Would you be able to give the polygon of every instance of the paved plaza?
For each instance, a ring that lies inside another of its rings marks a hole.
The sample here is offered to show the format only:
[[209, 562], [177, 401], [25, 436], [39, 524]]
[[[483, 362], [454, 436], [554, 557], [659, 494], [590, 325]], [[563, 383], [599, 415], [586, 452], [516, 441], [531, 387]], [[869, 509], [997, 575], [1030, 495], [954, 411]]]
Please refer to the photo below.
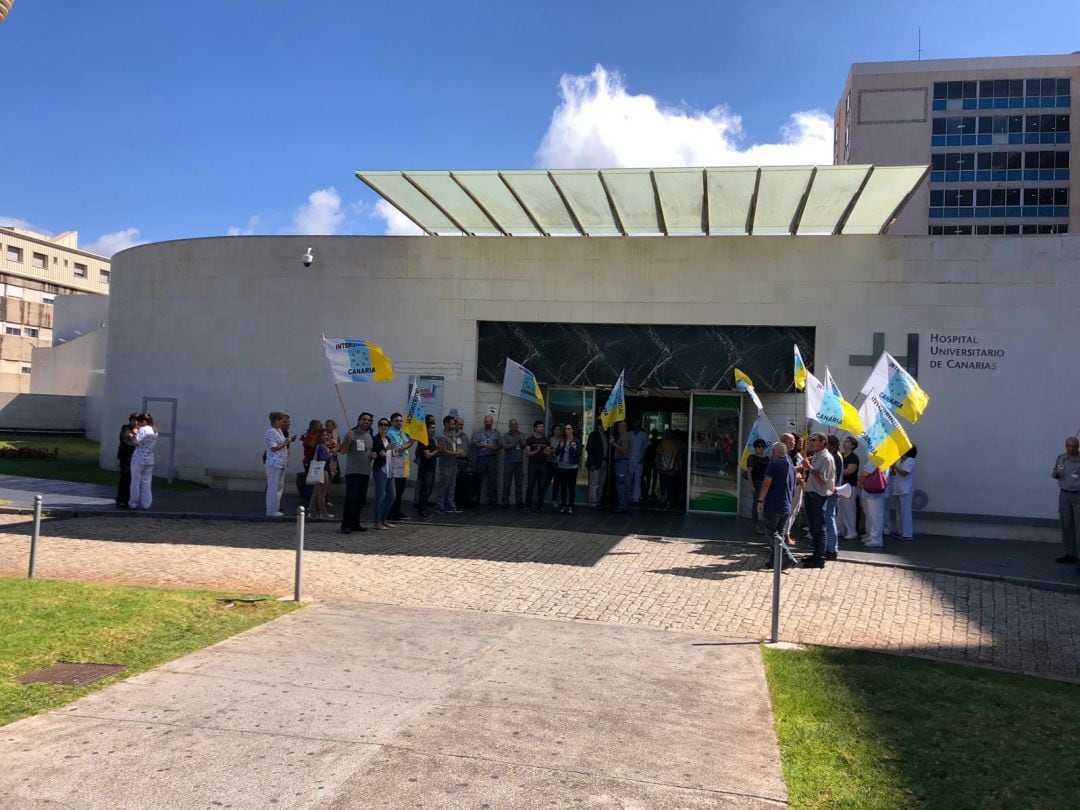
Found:
[[[594, 532], [464, 523], [441, 525], [406, 523], [391, 531], [341, 535], [333, 523], [309, 523], [304, 582], [305, 594], [318, 598], [575, 620], [754, 639], [768, 636], [772, 574], [762, 569], [762, 549], [738, 544], [694, 542], [652, 535]], [[1040, 589], [1007, 582], [907, 569], [840, 562], [821, 570], [794, 570], [784, 574], [781, 635], [784, 640], [896, 652], [1080, 680], [1080, 598], [1074, 593]], [[295, 532], [292, 524], [98, 517], [46, 520], [38, 558], [38, 576], [124, 583], [198, 587], [276, 594], [292, 593]], [[4, 516], [6, 532], [0, 535], [0, 574], [25, 576], [29, 528], [25, 517]]]

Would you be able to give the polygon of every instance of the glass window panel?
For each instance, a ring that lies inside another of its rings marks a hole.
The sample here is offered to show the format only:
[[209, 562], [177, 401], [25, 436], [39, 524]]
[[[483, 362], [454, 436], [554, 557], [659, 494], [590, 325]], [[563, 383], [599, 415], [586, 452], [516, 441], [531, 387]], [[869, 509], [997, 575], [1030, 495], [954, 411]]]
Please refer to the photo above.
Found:
[[[979, 82], [979, 94], [981, 98], [992, 98], [994, 94], [994, 83], [992, 80], [988, 81], [984, 80]], [[935, 83], [935, 92], [937, 86]], [[936, 94], [934, 98], [937, 98]]]
[[1016, 98], [1023, 97], [1024, 93], [1024, 80], [1020, 79], [1009, 81], [1009, 89], [1008, 96]]
[[1053, 205], [1068, 205], [1068, 188], [1058, 188], [1053, 190], [1054, 194], [1053, 199]]
[[1026, 130], [1024, 131], [1031, 133], [1039, 133], [1042, 122], [1043, 116], [1037, 115], [1029, 115], [1025, 117]]
[[932, 169], [936, 171], [944, 170], [945, 166], [945, 155], [940, 153], [936, 153], [932, 155]]
[[1069, 169], [1069, 152], [1065, 151], [1055, 151], [1055, 167], [1059, 169]]
[[1038, 189], [1028, 188], [1023, 190], [1023, 206], [1038, 206]]
[[960, 153], [951, 153], [946, 155], [946, 170], [951, 171], [958, 171], [961, 165], [960, 163], [962, 156]]
[[737, 452], [730, 454], [717, 452], [716, 448], [726, 446], [730, 437], [734, 437], [734, 445], [738, 448], [742, 399], [741, 395], [703, 394], [694, 393], [691, 402], [689, 484], [689, 510], [734, 514], [738, 511], [738, 483], [741, 479], [737, 470]]
[[983, 152], [978, 154], [977, 161], [977, 169], [982, 170], [987, 170], [991, 168], [992, 162], [992, 153]]
[[1070, 128], [1069, 124], [1070, 120], [1070, 115], [1056, 115], [1055, 130], [1060, 133], [1063, 132], [1068, 132]]
[[1038, 205], [1043, 206], [1052, 206], [1054, 203], [1054, 189], [1048, 188], [1038, 189]]
[[1005, 189], [1005, 204], [1008, 206], [1020, 206], [1020, 200], [1021, 190], [1018, 188]]
[[1031, 96], [1037, 96], [1041, 95], [1041, 79], [1028, 79], [1026, 82], [1026, 95]]
[[1004, 206], [1006, 203], [1006, 189], [991, 189], [991, 205], [996, 206]]
[[1040, 127], [1042, 132], [1055, 132], [1056, 130], [1058, 116], [1051, 114], [1041, 116]]
[[948, 81], [947, 95], [949, 99], [961, 99], [963, 96], [963, 81]]
[[1028, 169], [1037, 168], [1039, 164], [1038, 152], [1024, 152], [1024, 167]]
[[940, 207], [944, 205], [944, 192], [941, 190], [930, 190], [930, 206], [935, 207]]
[[946, 118], [934, 118], [932, 122], [932, 135], [942, 135], [946, 134]]
[[933, 86], [933, 99], [947, 99], [947, 82], [935, 82]]
[[963, 134], [971, 135], [973, 136], [976, 132], [976, 117], [964, 117], [961, 121], [961, 129]]
[[1009, 90], [1009, 80], [995, 80], [994, 85], [994, 96], [998, 98], [1004, 98], [1008, 96]]
[[993, 125], [994, 119], [992, 116], [980, 116], [978, 119], [978, 132], [981, 134], [991, 134], [994, 130]]
[[1018, 151], [1014, 151], [1006, 153], [1006, 168], [1010, 170], [1017, 170], [1021, 169], [1022, 153]]
[[975, 81], [963, 81], [962, 97], [965, 99], [976, 99], [978, 83]]
[[1020, 115], [1007, 116], [1008, 126], [1008, 132], [1013, 133], [1022, 133], [1024, 124], [1024, 116]]
[[1056, 95], [1062, 95], [1066, 96], [1071, 95], [1071, 80], [1068, 78], [1061, 78], [1056, 80]]
[[991, 189], [980, 189], [976, 191], [976, 205], [982, 207], [986, 207], [991, 205]]
[[1043, 151], [1039, 153], [1039, 165], [1041, 169], [1053, 169], [1055, 166], [1056, 153], [1052, 151]]
[[971, 207], [973, 204], [973, 190], [970, 189], [958, 190], [957, 205], [961, 207]]

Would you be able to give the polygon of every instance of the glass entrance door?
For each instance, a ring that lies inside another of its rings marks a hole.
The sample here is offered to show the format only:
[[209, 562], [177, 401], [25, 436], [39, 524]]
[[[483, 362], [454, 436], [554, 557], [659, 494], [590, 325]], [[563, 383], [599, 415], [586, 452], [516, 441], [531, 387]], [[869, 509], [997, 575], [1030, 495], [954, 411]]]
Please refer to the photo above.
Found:
[[737, 394], [694, 393], [691, 398], [687, 500], [688, 511], [727, 514], [737, 514], [739, 493], [738, 461], [740, 450], [742, 396]]
[[[595, 401], [596, 397], [594, 388], [568, 388], [550, 387], [548, 390], [546, 427], [549, 437], [555, 424], [565, 427], [566, 423], [574, 425], [574, 433], [583, 449], [595, 418]], [[578, 485], [587, 487], [588, 477], [583, 453], [578, 475]]]

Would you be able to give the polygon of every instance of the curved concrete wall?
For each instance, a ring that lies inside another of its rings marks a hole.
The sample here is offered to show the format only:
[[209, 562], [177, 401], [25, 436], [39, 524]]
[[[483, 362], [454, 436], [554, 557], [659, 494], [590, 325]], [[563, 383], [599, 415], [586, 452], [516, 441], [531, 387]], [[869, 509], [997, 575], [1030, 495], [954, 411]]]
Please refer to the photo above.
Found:
[[[870, 368], [848, 364], [852, 355], [870, 355], [874, 332], [884, 332], [888, 351], [903, 356], [910, 333], [920, 336], [920, 381], [934, 398], [930, 410], [910, 432], [920, 447], [918, 488], [927, 492], [933, 512], [1050, 518], [1056, 512], [1056, 486], [1048, 474], [1054, 456], [1080, 421], [1073, 403], [1080, 381], [1071, 332], [1080, 310], [1080, 237], [1003, 238], [775, 237], [571, 239], [348, 237], [225, 237], [139, 246], [113, 259], [103, 435], [108, 437], [144, 396], [178, 399], [176, 460], [180, 476], [207, 481], [209, 469], [245, 470], [258, 477], [266, 412], [277, 408], [291, 413], [298, 433], [310, 418], [341, 417], [319, 336], [367, 338], [384, 345], [399, 376], [393, 383], [341, 386], [352, 417], [363, 408], [381, 415], [404, 406], [408, 373], [441, 373], [448, 381], [443, 404], [462, 407], [469, 418], [489, 394], [475, 383], [477, 320], [814, 326], [818, 373], [828, 364], [841, 388], [853, 399]], [[1003, 353], [989, 358], [994, 368], [958, 368], [947, 365], [982, 359], [942, 351], [980, 348]], [[304, 269], [299, 258], [310, 243], [317, 254], [313, 268]], [[116, 451], [106, 444], [101, 459], [107, 463]]]

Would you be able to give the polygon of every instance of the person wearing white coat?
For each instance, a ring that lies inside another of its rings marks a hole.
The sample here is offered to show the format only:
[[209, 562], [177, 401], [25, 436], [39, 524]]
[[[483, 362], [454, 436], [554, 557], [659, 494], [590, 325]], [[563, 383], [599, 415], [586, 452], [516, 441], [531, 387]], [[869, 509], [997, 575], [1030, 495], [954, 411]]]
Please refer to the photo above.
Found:
[[157, 436], [152, 417], [148, 414], [136, 414], [135, 450], [131, 462], [131, 489], [129, 505], [132, 509], [140, 507], [145, 510], [150, 508], [152, 501], [151, 485], [154, 465], [154, 452]]

